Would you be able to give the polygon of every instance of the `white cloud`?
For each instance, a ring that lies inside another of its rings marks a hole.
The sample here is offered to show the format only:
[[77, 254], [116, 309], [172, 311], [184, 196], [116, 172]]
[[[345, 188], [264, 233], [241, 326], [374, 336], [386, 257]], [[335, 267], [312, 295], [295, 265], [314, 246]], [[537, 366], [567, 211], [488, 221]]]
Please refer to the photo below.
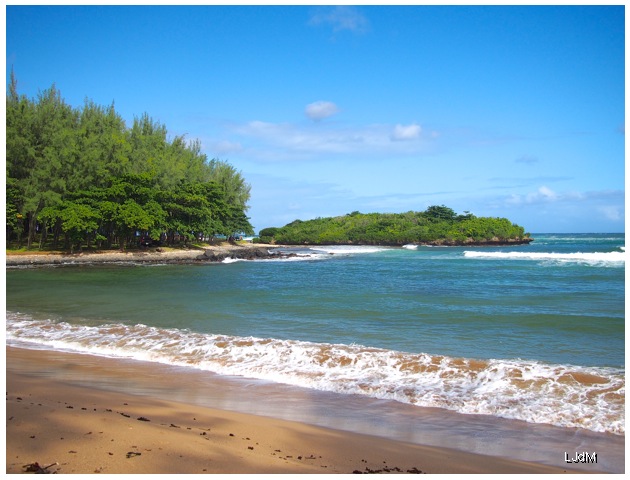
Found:
[[506, 200], [506, 204], [514, 206], [528, 204], [536, 204], [553, 202], [562, 199], [566, 196], [560, 196], [546, 186], [541, 186], [536, 191], [525, 194], [527, 195], [511, 194]]
[[[463, 201], [452, 203], [463, 205], [479, 216], [495, 216], [506, 217], [520, 225], [530, 232], [623, 232], [625, 216], [624, 210], [625, 194], [623, 190], [573, 191], [553, 191], [545, 187], [541, 187], [529, 193], [513, 194], [506, 196], [467, 196]], [[445, 203], [452, 207], [451, 203]]]
[[[245, 124], [232, 126], [232, 131], [227, 133], [232, 137], [238, 137], [238, 141], [242, 144], [250, 160], [276, 161], [320, 158], [325, 159], [331, 154], [348, 156], [357, 155], [367, 158], [401, 156], [417, 155], [428, 152], [433, 147], [435, 139], [431, 137], [424, 139], [420, 134], [420, 126], [414, 125], [405, 127], [383, 124], [350, 126], [322, 123], [306, 124], [274, 123], [259, 121], [253, 121]], [[393, 141], [395, 133], [397, 140], [410, 140], [414, 139], [422, 141]]]
[[310, 118], [317, 121], [331, 116], [338, 113], [339, 109], [335, 103], [327, 101], [317, 101], [307, 105], [305, 109], [305, 114]]
[[554, 191], [549, 188], [545, 186], [540, 186], [537, 191], [528, 195], [528, 203], [534, 203], [540, 201], [554, 201], [558, 199], [558, 195]]
[[253, 148], [274, 150], [279, 153], [277, 149], [302, 154], [333, 153], [344, 153], [352, 150], [359, 144], [363, 143], [364, 138], [351, 130], [332, 128], [317, 128], [301, 127], [287, 123], [278, 124], [259, 121], [253, 121], [238, 128], [238, 133], [257, 140], [261, 143]]
[[351, 6], [337, 6], [331, 9], [320, 9], [312, 15], [309, 23], [312, 25], [330, 25], [335, 32], [346, 30], [356, 33], [366, 33], [369, 29], [369, 21], [359, 10]]
[[541, 186], [536, 191], [525, 194], [512, 194], [505, 198], [505, 203], [511, 206], [518, 206], [548, 204], [563, 204], [575, 206], [588, 204], [592, 207], [597, 207], [602, 213], [606, 212], [612, 220], [615, 210], [619, 211], [620, 206], [624, 204], [624, 195], [623, 191], [590, 191], [584, 192], [574, 191], [556, 192], [545, 186]]
[[413, 124], [405, 126], [400, 124], [396, 125], [392, 134], [391, 139], [395, 141], [401, 141], [414, 140], [419, 138], [422, 130], [420, 126], [421, 125]]

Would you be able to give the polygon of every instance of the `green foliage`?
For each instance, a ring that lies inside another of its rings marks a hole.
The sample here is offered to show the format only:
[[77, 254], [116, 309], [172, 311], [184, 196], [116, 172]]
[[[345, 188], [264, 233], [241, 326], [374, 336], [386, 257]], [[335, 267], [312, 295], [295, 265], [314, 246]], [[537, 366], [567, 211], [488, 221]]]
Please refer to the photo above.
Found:
[[433, 206], [422, 212], [409, 212], [401, 214], [382, 214], [378, 213], [362, 214], [357, 211], [342, 217], [320, 218], [308, 221], [295, 221], [281, 228], [268, 228], [261, 230], [259, 241], [266, 243], [293, 244], [320, 244], [399, 245], [412, 243], [455, 244], [520, 241], [527, 237], [523, 228], [503, 218], [476, 217], [468, 212], [464, 215], [456, 215], [452, 209], [444, 206]]
[[181, 135], [169, 141], [166, 127], [150, 118], [146, 113], [134, 121], [130, 129], [112, 106], [101, 107], [88, 100], [78, 109], [67, 105], [54, 85], [31, 100], [18, 94], [16, 81], [12, 71], [7, 97], [6, 130], [6, 176], [7, 194], [6, 215], [7, 241], [22, 239], [25, 232], [29, 249], [39, 231], [42, 244], [48, 235], [53, 235], [55, 245], [58, 237], [64, 237], [69, 248], [96, 241], [100, 245], [131, 245], [139, 234], [173, 243], [178, 238], [201, 240], [218, 234], [253, 233], [246, 213], [251, 189], [240, 172], [226, 162], [206, 159], [198, 141], [189, 142]]
[[452, 209], [443, 205], [441, 206], [432, 206], [428, 207], [424, 213], [426, 217], [434, 221], [451, 221], [455, 219], [456, 215], [453, 209]]

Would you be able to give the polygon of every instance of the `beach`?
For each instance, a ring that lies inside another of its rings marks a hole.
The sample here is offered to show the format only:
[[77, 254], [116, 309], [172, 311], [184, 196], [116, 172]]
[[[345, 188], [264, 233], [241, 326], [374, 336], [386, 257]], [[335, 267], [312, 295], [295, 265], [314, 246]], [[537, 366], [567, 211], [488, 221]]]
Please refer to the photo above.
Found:
[[[6, 348], [7, 372], [7, 473], [22, 473], [36, 464], [52, 473], [112, 474], [121, 473], [186, 473], [190, 474], [221, 473], [257, 474], [288, 473], [350, 474], [355, 473], [563, 473], [572, 470], [524, 462], [396, 441], [373, 436], [317, 427], [306, 424], [171, 401], [164, 399], [98, 387], [98, 377], [119, 369], [118, 374], [130, 377], [147, 374], [141, 367], [136, 370], [110, 359], [101, 359], [101, 369], [82, 366], [82, 355], [10, 348]], [[71, 377], [59, 374], [73, 364]], [[159, 377], [165, 382], [169, 381], [168, 375]]]
[[[541, 236], [534, 245], [497, 250], [419, 247], [412, 249], [351, 246], [284, 247], [244, 244], [185, 250], [149, 249], [144, 251], [61, 254], [30, 253], [7, 256], [6, 367], [7, 473], [178, 473], [272, 474], [277, 473], [621, 473], [625, 471], [625, 434], [623, 352], [623, 263], [616, 252], [621, 236]], [[585, 451], [593, 462], [571, 461]]]

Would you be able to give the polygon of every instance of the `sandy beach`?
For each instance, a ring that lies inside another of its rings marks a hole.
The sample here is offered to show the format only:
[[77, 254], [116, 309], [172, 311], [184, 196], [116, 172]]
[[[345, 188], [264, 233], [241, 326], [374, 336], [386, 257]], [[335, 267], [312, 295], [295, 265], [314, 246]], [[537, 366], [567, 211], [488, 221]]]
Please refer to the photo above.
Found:
[[[146, 374], [142, 370], [130, 371], [129, 367], [108, 359], [101, 369], [81, 367], [80, 355], [29, 350], [7, 347], [6, 352], [7, 473], [19, 473], [46, 467], [48, 473], [196, 473], [229, 473], [252, 474], [289, 473], [460, 473], [564, 473], [571, 470], [414, 444], [260, 416], [251, 415], [130, 393], [124, 389], [98, 389], [98, 377], [119, 367], [121, 375], [131, 377], [135, 374]], [[55, 375], [72, 364], [72, 376]]]

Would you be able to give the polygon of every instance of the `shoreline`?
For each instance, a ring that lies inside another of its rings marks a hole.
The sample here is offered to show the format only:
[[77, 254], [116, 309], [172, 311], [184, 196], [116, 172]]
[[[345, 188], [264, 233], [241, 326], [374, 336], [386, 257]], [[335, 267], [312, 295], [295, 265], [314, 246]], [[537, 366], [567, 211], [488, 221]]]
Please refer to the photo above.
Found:
[[[109, 250], [90, 252], [69, 253], [45, 252], [19, 253], [5, 252], [5, 267], [34, 266], [47, 266], [81, 264], [134, 263], [196, 264], [208, 262], [220, 262], [228, 258], [248, 260], [278, 258], [287, 258], [296, 255], [289, 253], [281, 253], [278, 249], [303, 248], [329, 246], [312, 244], [296, 245], [264, 244], [243, 243], [235, 245], [222, 245], [214, 246], [210, 245], [200, 248], [181, 249], [161, 248], [151, 248], [123, 252], [118, 250]], [[456, 247], [511, 246], [529, 244], [532, 240], [527, 241], [450, 243], [441, 241], [412, 244], [416, 246], [433, 246]], [[329, 244], [332, 246], [373, 246], [393, 248], [404, 248], [400, 245]]]
[[[7, 439], [7, 473], [23, 473], [26, 465], [38, 463], [41, 467], [56, 463], [50, 470], [60, 473], [339, 473], [568, 473], [577, 470], [472, 453], [446, 448], [429, 446], [310, 425], [305, 423], [237, 412], [221, 408], [211, 408], [188, 402], [167, 400], [158, 395], [133, 393], [119, 384], [103, 389], [98, 386], [113, 368], [129, 381], [146, 371], [129, 363], [105, 362], [103, 367], [82, 366], [82, 355], [7, 347]], [[70, 368], [71, 375], [61, 376], [62, 368]]]
[[187, 263], [218, 262], [230, 257], [246, 259], [259, 258], [269, 258], [278, 254], [271, 251], [279, 247], [273, 245], [261, 244], [242, 244], [238, 245], [232, 245], [210, 246], [202, 248], [180, 249], [171, 249], [149, 248], [145, 250], [136, 250], [124, 252], [111, 250], [95, 252], [73, 253], [53, 253], [49, 252], [25, 253], [5, 253], [5, 266], [21, 266], [38, 265], [42, 266], [96, 263], [100, 264], [111, 263]]
[[[34, 395], [35, 387], [39, 388], [40, 382], [47, 388], [46, 395], [68, 394], [64, 397], [57, 396], [57, 405], [66, 405], [67, 411], [51, 411], [51, 415], [59, 415], [59, 425], [66, 425], [69, 421], [62, 415], [75, 413], [79, 407], [71, 403], [76, 396], [68, 393], [70, 388], [78, 387], [84, 390], [76, 395], [88, 394], [109, 399], [116, 395], [125, 395], [120, 404], [139, 404], [143, 407], [154, 401], [168, 400], [172, 405], [163, 407], [170, 411], [187, 411], [191, 408], [200, 408], [204, 411], [232, 412], [236, 411], [293, 421], [300, 425], [318, 425], [327, 429], [342, 429], [362, 436], [377, 437], [380, 442], [389, 445], [391, 439], [416, 446], [429, 446], [439, 451], [455, 449], [455, 453], [444, 461], [446, 465], [459, 460], [463, 452], [476, 455], [474, 462], [487, 464], [486, 455], [505, 460], [554, 468], [566, 467], [590, 474], [596, 470], [617, 473], [624, 473], [624, 436], [606, 438], [607, 434], [590, 433], [578, 428], [547, 427], [541, 424], [525, 424], [488, 416], [465, 415], [449, 413], [445, 410], [420, 407], [402, 407], [398, 403], [386, 400], [366, 400], [350, 395], [345, 396], [307, 389], [298, 390], [292, 387], [239, 377], [232, 378], [186, 367], [136, 360], [117, 359], [83, 354], [67, 354], [53, 350], [38, 350], [27, 356], [22, 356], [16, 361], [6, 363], [7, 373], [12, 372], [20, 379], [26, 379], [26, 388], [16, 394], [11, 387], [19, 384], [14, 380], [9, 380], [7, 391], [7, 407], [15, 409], [24, 408], [24, 414], [40, 413], [32, 411], [50, 404], [47, 400], [53, 396], [39, 396], [26, 404], [25, 399]], [[573, 465], [564, 462], [565, 450], [571, 457], [578, 452], [599, 452], [599, 465]], [[435, 470], [420, 467], [419, 462], [396, 463], [388, 457], [383, 459], [388, 467], [411, 470], [416, 469], [434, 473], [452, 473], [440, 470], [442, 465], [438, 464]], [[103, 415], [114, 412], [128, 421], [130, 413], [123, 409], [115, 410], [111, 405], [101, 402], [94, 408], [101, 408]], [[112, 264], [103, 266], [105, 273], [117, 272], [121, 269], [125, 270], [146, 271], [146, 268], [131, 268], [115, 264], [122, 260], [109, 258]], [[32, 274], [55, 275], [56, 263], [41, 267], [34, 266]], [[192, 266], [201, 264], [193, 256], [207, 251], [198, 249], [185, 253], [194, 260], [174, 260]], [[219, 394], [227, 397], [208, 401], [207, 393], [214, 396], [216, 390], [222, 390], [231, 381], [235, 387], [227, 393], [223, 391]], [[147, 412], [138, 412], [134, 423], [128, 423], [126, 428], [138, 429], [138, 425], [149, 426], [138, 420], [141, 416], [154, 420]], [[334, 473], [351, 473], [362, 468], [378, 471], [379, 465], [365, 463], [358, 467], [351, 465], [353, 471], [339, 470]], [[203, 270], [220, 275], [234, 269], [214, 268], [191, 269], [199, 274]], [[248, 459], [240, 453], [236, 458], [239, 471], [226, 470], [230, 473], [241, 473], [240, 463]], [[177, 417], [169, 417], [170, 423], [164, 422], [163, 428], [173, 424], [181, 426]], [[131, 253], [122, 257], [132, 265], [138, 255]], [[286, 443], [291, 447], [297, 446], [295, 440], [311, 434], [301, 434], [294, 435], [294, 441]], [[149, 431], [145, 434], [152, 437], [165, 435], [160, 430]], [[36, 457], [25, 465], [36, 461], [44, 466], [52, 463]], [[346, 443], [357, 443], [342, 432], [332, 430], [345, 438]], [[104, 464], [102, 473], [113, 473], [111, 464]], [[14, 270], [12, 274], [29, 276], [27, 265], [22, 272]], [[255, 409], [241, 408], [245, 402], [257, 404]], [[209, 249], [212, 255], [223, 252], [229, 253], [229, 248], [223, 250]], [[46, 413], [42, 429], [46, 430], [50, 416]], [[288, 247], [275, 244], [261, 247], [269, 249]], [[148, 389], [142, 390], [141, 384], [146, 385], [147, 378], [153, 382]], [[144, 456], [155, 450], [155, 446], [147, 445]], [[267, 452], [271, 457], [279, 449], [286, 453], [286, 449], [275, 448]], [[120, 378], [110, 376], [113, 370], [121, 370]], [[243, 438], [255, 439], [250, 430], [244, 433]], [[303, 452], [296, 456], [288, 453], [292, 458], [312, 456]], [[441, 437], [438, 443], [430, 436], [437, 432]], [[257, 467], [256, 473], [268, 472], [264, 466]], [[33, 369], [26, 371], [25, 365], [32, 360]], [[94, 265], [88, 266], [88, 270], [96, 271], [99, 261]], [[419, 416], [430, 421], [415, 423]], [[426, 458], [419, 454], [411, 454], [410, 458]], [[239, 404], [235, 406], [234, 395], [240, 396]], [[276, 404], [272, 406], [268, 399], [275, 396]], [[90, 406], [80, 406], [82, 412], [89, 411]], [[355, 415], [365, 417], [365, 421], [356, 421]], [[433, 454], [426, 454], [428, 463], [433, 459]], [[50, 362], [51, 357], [56, 357], [61, 363]], [[178, 375], [177, 381], [165, 377]], [[186, 430], [194, 429], [195, 425], [187, 425]], [[253, 425], [254, 421], [245, 420], [248, 426]], [[319, 471], [310, 473], [332, 473], [332, 471]], [[58, 271], [59, 277], [64, 277], [64, 271]], [[166, 263], [162, 258], [153, 263]], [[82, 273], [86, 267], [76, 266]], [[259, 447], [249, 444], [259, 453]], [[141, 454], [127, 460], [139, 459]], [[94, 263], [92, 259], [85, 258], [86, 262]], [[24, 292], [31, 290], [24, 284]], [[7, 438], [14, 438], [7, 430]], [[81, 443], [81, 437], [77, 435], [77, 443]], [[391, 447], [391, 451], [398, 451], [398, 447]], [[172, 267], [178, 270], [190, 267]], [[148, 252], [140, 252], [144, 258]], [[172, 252], [181, 258], [180, 252]], [[333, 468], [330, 462], [325, 468]], [[206, 452], [201, 453], [207, 461]], [[304, 411], [312, 416], [303, 416]], [[76, 447], [68, 450], [80, 451]], [[216, 469], [211, 473], [222, 473]], [[19, 342], [14, 345], [21, 349]], [[6, 348], [7, 353], [14, 348]], [[180, 468], [188, 468], [184, 463]], [[141, 451], [131, 450], [125, 453]], [[187, 457], [183, 452], [178, 454]], [[64, 467], [70, 464], [67, 460]], [[236, 248], [244, 249], [250, 246]]]

